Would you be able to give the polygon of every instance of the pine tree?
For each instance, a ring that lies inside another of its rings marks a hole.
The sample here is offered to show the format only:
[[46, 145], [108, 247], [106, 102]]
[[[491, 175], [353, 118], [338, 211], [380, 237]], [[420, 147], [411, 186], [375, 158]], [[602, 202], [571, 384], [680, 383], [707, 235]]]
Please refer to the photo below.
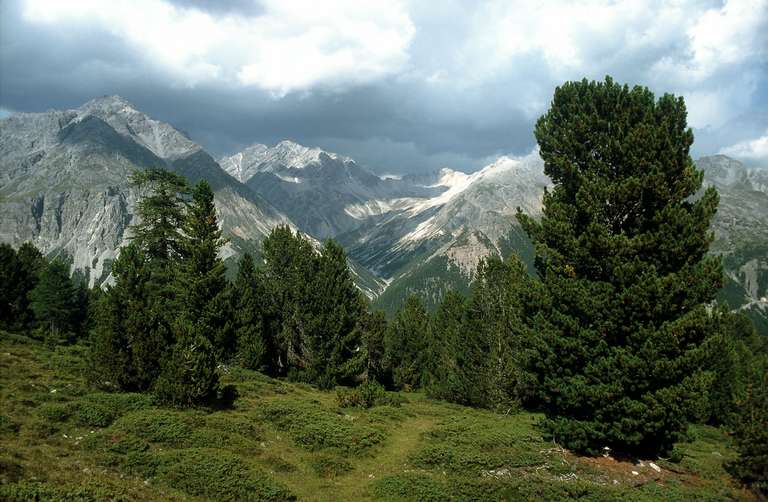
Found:
[[276, 226], [262, 244], [262, 252], [265, 262], [264, 270], [260, 275], [268, 302], [264, 306], [265, 326], [265, 340], [268, 347], [270, 373], [284, 375], [290, 370], [301, 372], [309, 366], [308, 335], [318, 322], [311, 314], [315, 308], [313, 304], [317, 299], [312, 289], [318, 268], [318, 258], [311, 244], [298, 233], [294, 234], [288, 226]]
[[70, 277], [69, 267], [63, 260], [56, 258], [49, 263], [41, 272], [36, 286], [29, 292], [30, 305], [38, 325], [45, 333], [46, 338], [55, 343], [62, 341], [70, 341], [74, 339], [81, 310], [81, 306], [78, 300], [77, 288]]
[[214, 201], [214, 194], [209, 184], [203, 179], [192, 189], [192, 200], [188, 207], [184, 222], [184, 236], [182, 240], [182, 258], [175, 277], [175, 310], [185, 321], [195, 327], [196, 332], [206, 337], [220, 356], [230, 356], [234, 354], [235, 346], [234, 333], [228, 321], [230, 317], [225, 296], [227, 285], [223, 260], [219, 256], [219, 252], [225, 241], [219, 228]]
[[132, 186], [138, 189], [141, 193], [136, 209], [139, 220], [137, 224], [132, 226], [133, 239], [146, 255], [150, 261], [165, 264], [184, 255], [184, 241], [181, 231], [185, 222], [185, 204], [189, 189], [187, 182], [183, 177], [161, 168], [133, 172], [130, 179]]
[[429, 318], [422, 302], [417, 296], [411, 295], [406, 300], [403, 306], [389, 326], [385, 338], [385, 345], [388, 363], [392, 369], [393, 383], [396, 388], [414, 389], [421, 386], [425, 371], [425, 352], [428, 343], [429, 329]]
[[657, 100], [647, 88], [620, 86], [608, 77], [604, 82], [569, 82], [556, 89], [550, 110], [537, 121], [535, 132], [547, 173], [555, 187], [544, 195], [541, 222], [520, 215], [520, 221], [536, 245], [536, 265], [551, 307], [538, 318], [543, 343], [538, 350], [536, 367], [546, 398], [547, 427], [558, 441], [572, 449], [595, 452], [604, 446], [635, 453], [653, 454], [669, 450], [699, 411], [710, 380], [700, 369], [706, 356], [703, 344], [712, 330], [712, 320], [705, 307], [722, 285], [722, 272], [719, 258], [705, 256], [713, 237], [708, 228], [718, 205], [717, 192], [711, 187], [694, 199], [703, 181], [688, 153], [694, 137], [687, 125], [684, 100], [667, 94]]
[[768, 358], [762, 357], [759, 361], [755, 361], [750, 373], [744, 396], [737, 403], [737, 413], [733, 437], [734, 436], [738, 458], [726, 464], [726, 468], [732, 475], [763, 496], [768, 495], [768, 426], [768, 362]]
[[332, 240], [327, 240], [320, 253], [317, 276], [314, 278], [311, 290], [316, 299], [314, 312], [310, 312], [317, 322], [316, 329], [308, 334], [308, 344], [312, 353], [309, 370], [319, 384], [327, 388], [351, 379], [364, 372], [365, 361], [362, 349], [362, 320], [367, 308], [361, 293], [356, 287], [348, 267], [346, 255], [342, 247]]
[[258, 279], [251, 254], [245, 253], [239, 264], [238, 274], [232, 289], [232, 302], [231, 311], [233, 312], [238, 361], [244, 368], [260, 370], [264, 368], [267, 362], [267, 346], [264, 337], [264, 331], [262, 307], [258, 289]]
[[114, 387], [124, 390], [147, 390], [151, 388], [160, 373], [162, 363], [168, 354], [172, 340], [169, 328], [165, 320], [166, 313], [161, 311], [153, 301], [151, 284], [151, 266], [146, 256], [135, 242], [122, 248], [112, 267], [115, 282], [114, 286], [109, 286], [99, 301], [96, 317], [97, 321], [92, 336], [90, 363], [92, 380], [101, 386]]
[[383, 311], [377, 311], [372, 313], [366, 312], [362, 321], [362, 325], [366, 366], [366, 376], [368, 380], [372, 380], [386, 386], [391, 386], [392, 382], [391, 375], [391, 368], [389, 368], [386, 360], [385, 345], [385, 338], [387, 330], [387, 322]]
[[467, 330], [467, 298], [453, 290], [447, 292], [433, 316], [425, 359], [425, 370], [427, 374], [425, 385], [428, 395], [436, 398], [467, 405], [481, 405], [483, 398], [480, 386], [482, 360], [485, 356], [479, 349], [479, 341], [476, 333]]

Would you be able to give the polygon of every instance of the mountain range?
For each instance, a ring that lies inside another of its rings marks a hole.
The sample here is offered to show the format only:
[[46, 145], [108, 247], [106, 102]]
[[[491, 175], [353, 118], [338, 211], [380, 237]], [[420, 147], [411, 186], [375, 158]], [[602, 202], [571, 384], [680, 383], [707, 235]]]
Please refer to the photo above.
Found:
[[[449, 288], [467, 291], [480, 257], [518, 253], [528, 265], [532, 265], [533, 247], [514, 219], [517, 207], [534, 216], [540, 215], [542, 192], [549, 183], [537, 152], [519, 158], [501, 157], [473, 174], [446, 168], [427, 175], [379, 176], [345, 156], [285, 140], [273, 146], [255, 144], [238, 153], [216, 160], [182, 131], [150, 117], [119, 96], [96, 98], [77, 109], [15, 114], [0, 121], [0, 241], [17, 245], [30, 240], [48, 255], [65, 255], [71, 262], [73, 272], [82, 273], [92, 286], [109, 280], [110, 264], [129, 237], [137, 194], [128, 184], [128, 177], [134, 170], [161, 166], [185, 176], [193, 183], [204, 177], [213, 186], [222, 228], [230, 241], [222, 253], [229, 264], [245, 251], [258, 254], [258, 244], [276, 225], [286, 224], [317, 242], [331, 237], [344, 245], [359, 286], [377, 306], [392, 313], [408, 294], [418, 294], [433, 306]], [[722, 199], [712, 228], [716, 237], [712, 251], [723, 255], [727, 280], [722, 296], [734, 309], [741, 308], [768, 328], [768, 209], [768, 169], [749, 169], [725, 155], [701, 158], [696, 163], [704, 171], [706, 184], [716, 186]]]

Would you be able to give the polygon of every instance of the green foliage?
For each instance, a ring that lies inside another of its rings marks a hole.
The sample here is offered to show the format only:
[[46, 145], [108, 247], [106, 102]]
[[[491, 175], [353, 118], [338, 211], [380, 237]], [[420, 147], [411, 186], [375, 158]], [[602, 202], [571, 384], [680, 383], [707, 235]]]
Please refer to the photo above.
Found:
[[312, 468], [317, 475], [323, 478], [333, 478], [350, 472], [353, 468], [352, 464], [348, 461], [342, 458], [326, 455], [321, 455], [314, 458], [311, 463]]
[[726, 467], [731, 474], [756, 491], [768, 496], [768, 357], [764, 357], [754, 368], [752, 373], [744, 396], [738, 404], [738, 417], [735, 424], [734, 433], [738, 458]]
[[172, 452], [165, 456], [157, 471], [158, 480], [190, 495], [218, 500], [247, 501], [284, 501], [295, 500], [288, 490], [262, 473], [248, 466], [238, 457], [220, 450], [204, 449], [190, 449], [177, 452]]
[[189, 190], [187, 182], [182, 176], [160, 168], [134, 172], [131, 177], [131, 184], [143, 192], [136, 207], [139, 222], [132, 227], [133, 241], [147, 256], [152, 261], [165, 264], [172, 260], [184, 255], [184, 241], [181, 230], [185, 222], [185, 203]]
[[400, 406], [400, 402], [395, 395], [388, 394], [384, 387], [374, 380], [367, 380], [359, 386], [355, 388], [341, 388], [337, 389], [336, 400], [340, 407], [352, 407], [369, 408], [383, 405]]
[[356, 455], [366, 451], [383, 440], [384, 436], [381, 431], [372, 427], [353, 422], [343, 416], [321, 408], [315, 405], [308, 405], [284, 402], [286, 403], [267, 403], [260, 411], [261, 415], [280, 430], [287, 432], [296, 444], [310, 450], [326, 450], [338, 452], [347, 455]]
[[150, 443], [157, 443], [169, 446], [183, 446], [189, 444], [193, 435], [193, 430], [203, 424], [199, 415], [176, 411], [155, 409], [153, 410], [144, 410], [127, 414], [116, 422], [113, 428], [118, 431], [123, 431]]
[[385, 341], [387, 329], [387, 323], [383, 311], [377, 311], [372, 313], [366, 313], [361, 320], [363, 335], [363, 344], [367, 377], [370, 380], [374, 380], [386, 385], [391, 384], [391, 376], [387, 366]]
[[263, 369], [267, 363], [267, 346], [264, 336], [263, 307], [262, 302], [266, 300], [259, 297], [259, 280], [250, 254], [245, 254], [240, 261], [237, 277], [232, 288], [231, 299], [237, 350], [236, 350], [237, 360], [242, 367], [249, 369]]
[[212, 402], [216, 398], [219, 386], [219, 380], [214, 349], [210, 341], [199, 333], [195, 333], [197, 327], [186, 324], [184, 320], [178, 320], [176, 330], [179, 337], [168, 360], [164, 362], [163, 370], [153, 388], [155, 394], [160, 401], [174, 406], [185, 407]]
[[536, 467], [545, 464], [547, 458], [535, 448], [542, 443], [541, 437], [534, 433], [533, 423], [503, 416], [479, 415], [477, 416], [450, 416], [441, 421], [435, 429], [426, 434], [430, 444], [413, 454], [411, 460], [415, 466], [426, 469], [437, 469], [461, 473], [471, 472], [479, 475], [484, 471], [500, 468]]
[[6, 484], [0, 485], [0, 498], [8, 502], [48, 501], [93, 502], [107, 500], [117, 500], [121, 498], [121, 494], [112, 492], [99, 487], [83, 486], [54, 486], [36, 481], [24, 480], [17, 483]]
[[400, 389], [414, 389], [419, 387], [422, 383], [427, 363], [426, 354], [429, 332], [429, 318], [422, 302], [415, 296], [410, 296], [406, 301], [402, 309], [388, 327], [385, 337], [385, 349], [387, 365], [390, 369], [394, 386]]
[[62, 259], [56, 258], [42, 268], [37, 285], [29, 292], [30, 306], [37, 323], [46, 332], [46, 336], [55, 342], [62, 340], [72, 341], [80, 327], [78, 321], [82, 319], [85, 310], [85, 306], [76, 286], [70, 277], [69, 267]]
[[126, 390], [148, 390], [160, 374], [162, 362], [168, 353], [171, 336], [161, 305], [152, 294], [151, 277], [151, 266], [145, 254], [135, 242], [123, 248], [113, 264], [113, 273], [115, 277], [115, 285], [107, 288], [97, 308], [97, 326], [92, 335], [92, 348], [90, 360], [91, 377], [98, 385]]
[[29, 293], [34, 289], [38, 282], [41, 270], [47, 265], [40, 252], [33, 244], [26, 242], [20, 246], [17, 252], [8, 244], [0, 244], [0, 326], [10, 329], [29, 328], [32, 324], [34, 314], [30, 307]]
[[219, 256], [219, 251], [225, 242], [218, 224], [213, 191], [208, 183], [202, 179], [192, 190], [192, 200], [187, 209], [183, 226], [184, 234], [181, 242], [183, 253], [174, 277], [175, 281], [175, 309], [179, 318], [194, 326], [195, 331], [206, 337], [216, 349], [219, 354], [226, 357], [233, 355], [235, 348], [234, 334], [229, 321], [230, 314], [226, 297], [227, 286], [224, 263]]
[[534, 350], [535, 371], [544, 394], [548, 428], [557, 441], [570, 448], [594, 453], [606, 445], [622, 451], [650, 454], [668, 451], [684, 432], [689, 421], [700, 415], [711, 378], [701, 370], [707, 356], [704, 341], [716, 330], [715, 321], [705, 308], [722, 284], [722, 268], [718, 258], [705, 255], [713, 238], [708, 228], [718, 205], [718, 194], [712, 187], [693, 200], [702, 183], [702, 173], [696, 170], [688, 153], [694, 137], [687, 127], [684, 101], [667, 94], [657, 100], [647, 88], [620, 86], [608, 77], [604, 82], [569, 82], [556, 89], [550, 110], [538, 120], [535, 132], [547, 173], [555, 187], [544, 195], [542, 221], [519, 214], [519, 219], [536, 245], [536, 265], [547, 297], [531, 324], [542, 338]]
[[705, 419], [714, 424], [732, 426], [738, 421], [738, 405], [745, 397], [750, 379], [762, 362], [768, 355], [768, 341], [758, 334], [751, 320], [741, 312], [732, 313], [722, 309], [714, 314], [720, 316], [720, 330], [708, 340], [710, 359], [707, 366], [714, 375], [713, 383], [709, 390], [709, 407]]
[[332, 241], [326, 242], [320, 253], [315, 252], [310, 242], [288, 228], [280, 226], [275, 228], [262, 244], [265, 266], [254, 282], [262, 285], [264, 339], [270, 359], [267, 366], [273, 374], [290, 374], [298, 379], [316, 383], [325, 388], [331, 388], [337, 383], [348, 381], [365, 370], [365, 352], [361, 350], [363, 331], [361, 323], [366, 312], [366, 306], [361, 294], [354, 285], [343, 248]]

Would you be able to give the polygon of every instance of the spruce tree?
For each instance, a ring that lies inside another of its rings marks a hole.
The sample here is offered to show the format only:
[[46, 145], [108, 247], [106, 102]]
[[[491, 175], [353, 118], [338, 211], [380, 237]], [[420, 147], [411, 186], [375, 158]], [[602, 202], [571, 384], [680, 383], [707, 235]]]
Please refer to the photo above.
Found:
[[267, 346], [264, 337], [264, 331], [262, 307], [258, 287], [258, 279], [251, 255], [246, 253], [240, 260], [238, 274], [232, 287], [231, 308], [234, 318], [234, 324], [236, 343], [236, 358], [242, 367], [259, 370], [264, 368], [267, 362]]
[[429, 317], [423, 304], [417, 296], [411, 295], [406, 300], [403, 306], [389, 326], [385, 338], [385, 346], [387, 361], [392, 369], [393, 384], [397, 388], [414, 389], [421, 386], [425, 373], [426, 360], [425, 359], [429, 333]]
[[539, 318], [542, 341], [537, 357], [537, 371], [546, 396], [547, 426], [557, 441], [570, 448], [594, 453], [605, 446], [634, 453], [653, 454], [668, 451], [700, 410], [710, 380], [701, 370], [706, 353], [703, 343], [711, 333], [712, 321], [706, 307], [722, 284], [721, 260], [706, 254], [714, 235], [708, 230], [719, 200], [713, 187], [694, 198], [702, 184], [702, 173], [696, 169], [688, 153], [694, 137], [686, 124], [686, 110], [683, 100], [667, 94], [657, 100], [647, 88], [621, 86], [608, 77], [604, 82], [569, 82], [556, 89], [550, 109], [536, 124], [535, 133], [547, 174], [555, 186], [544, 195], [541, 222], [520, 214], [520, 221], [536, 245], [536, 266], [552, 307]]
[[309, 357], [311, 353], [307, 344], [308, 335], [319, 321], [311, 315], [316, 307], [317, 297], [312, 290], [319, 264], [317, 256], [310, 242], [302, 237], [298, 232], [294, 234], [288, 226], [276, 226], [263, 242], [261, 248], [265, 263], [263, 272], [259, 275], [263, 282], [267, 302], [264, 308], [265, 322], [265, 340], [269, 349], [269, 369], [273, 374], [284, 375], [290, 370], [302, 371], [310, 365]]
[[307, 334], [312, 354], [310, 372], [321, 386], [328, 388], [338, 383], [349, 381], [355, 376], [363, 373], [365, 365], [364, 354], [362, 350], [362, 320], [367, 308], [361, 293], [356, 287], [348, 266], [346, 254], [341, 246], [332, 240], [327, 240], [320, 253], [317, 274], [313, 281], [312, 293], [316, 300], [316, 307], [311, 314], [317, 322], [316, 329]]
[[479, 385], [482, 406], [508, 411], [533, 401], [536, 389], [535, 377], [528, 370], [528, 357], [535, 335], [526, 322], [540, 307], [540, 291], [536, 282], [531, 280], [525, 266], [516, 255], [511, 255], [505, 260], [495, 257], [488, 257], [479, 263], [467, 315], [467, 330], [478, 340], [467, 349], [477, 351], [470, 361], [480, 367], [482, 376]]
[[734, 476], [755, 491], [764, 496], [768, 495], [768, 426], [768, 359], [763, 357], [753, 362], [744, 394], [737, 402], [737, 413], [733, 433], [738, 458], [726, 464], [726, 469]]
[[118, 388], [124, 390], [147, 390], [151, 388], [160, 373], [162, 364], [170, 350], [172, 336], [165, 318], [166, 314], [153, 300], [151, 283], [151, 265], [145, 254], [135, 242], [121, 249], [118, 257], [112, 265], [112, 272], [115, 278], [115, 286], [108, 286], [99, 301], [96, 317], [97, 321], [92, 336], [90, 363], [92, 380], [101, 386]]
[[386, 360], [385, 345], [385, 338], [387, 330], [387, 322], [383, 311], [377, 311], [375, 312], [366, 312], [362, 321], [363, 325], [363, 333], [366, 367], [366, 376], [368, 380], [376, 381], [386, 386], [391, 386], [391, 370], [388, 365]]
[[192, 199], [188, 207], [184, 222], [184, 235], [182, 241], [182, 256], [175, 278], [175, 310], [184, 321], [194, 326], [197, 332], [208, 339], [221, 356], [230, 356], [234, 354], [234, 335], [228, 321], [230, 317], [225, 296], [227, 285], [224, 264], [218, 253], [225, 242], [218, 224], [213, 192], [210, 186], [205, 180], [201, 180], [192, 190]]
[[40, 329], [44, 331], [46, 338], [55, 343], [62, 341], [72, 341], [76, 334], [78, 320], [81, 315], [81, 307], [76, 286], [70, 277], [69, 266], [59, 258], [54, 258], [41, 272], [37, 284], [29, 293], [30, 306]]
[[436, 398], [467, 405], [481, 405], [483, 399], [480, 381], [484, 376], [480, 370], [485, 354], [480, 353], [477, 333], [467, 330], [467, 299], [458, 292], [452, 290], [447, 292], [433, 316], [425, 359], [425, 386], [428, 394]]

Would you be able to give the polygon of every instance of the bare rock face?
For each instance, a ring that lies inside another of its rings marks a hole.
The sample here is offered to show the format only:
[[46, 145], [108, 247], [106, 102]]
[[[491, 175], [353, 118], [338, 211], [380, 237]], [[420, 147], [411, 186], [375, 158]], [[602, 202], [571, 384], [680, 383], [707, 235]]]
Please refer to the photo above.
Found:
[[185, 176], [193, 183], [204, 177], [213, 185], [223, 228], [236, 237], [224, 255], [235, 255], [239, 246], [258, 241], [277, 224], [291, 221], [246, 187], [226, 174], [204, 150], [170, 125], [150, 118], [122, 98], [113, 96], [95, 99], [75, 110], [57, 111], [35, 114], [17, 114], [0, 121], [0, 241], [17, 246], [29, 240], [48, 255], [63, 255], [72, 261], [72, 270], [79, 270], [88, 277], [90, 285], [99, 284], [107, 278], [119, 247], [127, 243], [129, 226], [133, 223], [136, 195], [128, 185], [128, 177], [133, 171], [153, 167], [165, 167]]

